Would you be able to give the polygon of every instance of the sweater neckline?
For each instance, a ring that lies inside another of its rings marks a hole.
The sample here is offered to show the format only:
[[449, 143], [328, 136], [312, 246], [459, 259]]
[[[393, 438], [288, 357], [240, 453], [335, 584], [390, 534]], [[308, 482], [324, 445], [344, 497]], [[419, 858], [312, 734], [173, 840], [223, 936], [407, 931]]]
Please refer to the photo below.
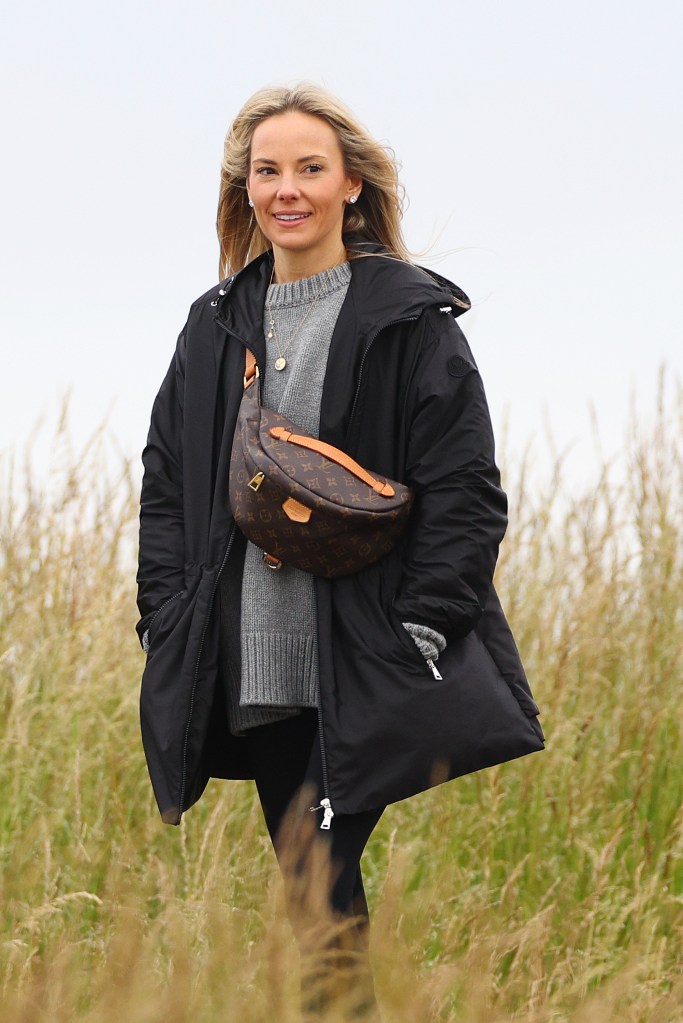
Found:
[[312, 276], [285, 283], [274, 283], [269, 285], [266, 295], [266, 306], [271, 309], [308, 304], [316, 299], [323, 299], [328, 295], [345, 287], [350, 283], [351, 275], [350, 263], [346, 261]]

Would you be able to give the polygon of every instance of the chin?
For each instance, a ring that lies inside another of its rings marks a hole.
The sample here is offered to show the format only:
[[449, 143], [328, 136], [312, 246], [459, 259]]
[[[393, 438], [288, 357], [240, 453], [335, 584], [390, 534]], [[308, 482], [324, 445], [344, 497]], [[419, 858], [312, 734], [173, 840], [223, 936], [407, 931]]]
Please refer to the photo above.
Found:
[[284, 251], [301, 252], [316, 249], [316, 243], [305, 239], [284, 238], [286, 239], [271, 239], [272, 245]]

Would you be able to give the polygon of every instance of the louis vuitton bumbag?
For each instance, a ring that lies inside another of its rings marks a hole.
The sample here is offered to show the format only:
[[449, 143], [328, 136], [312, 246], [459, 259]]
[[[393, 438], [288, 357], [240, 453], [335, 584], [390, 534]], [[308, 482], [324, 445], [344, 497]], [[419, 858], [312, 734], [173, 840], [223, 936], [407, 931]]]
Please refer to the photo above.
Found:
[[229, 497], [235, 522], [250, 541], [263, 550], [264, 563], [276, 570], [284, 563], [327, 579], [351, 574], [383, 557], [394, 547], [407, 522], [414, 497], [409, 486], [371, 474], [341, 450], [307, 434], [281, 414], [261, 406], [258, 372], [253, 354], [247, 350], [243, 395], [232, 446], [229, 486]]

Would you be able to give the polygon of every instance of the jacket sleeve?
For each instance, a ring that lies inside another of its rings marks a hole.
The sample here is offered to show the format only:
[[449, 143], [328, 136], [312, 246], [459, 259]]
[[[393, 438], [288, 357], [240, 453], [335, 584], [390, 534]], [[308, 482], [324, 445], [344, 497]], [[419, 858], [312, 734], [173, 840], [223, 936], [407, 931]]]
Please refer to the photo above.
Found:
[[144, 468], [140, 506], [139, 561], [137, 577], [138, 591], [138, 607], [141, 617], [136, 628], [141, 641], [152, 614], [165, 600], [184, 588], [183, 440], [183, 407], [186, 343], [184, 330], [178, 340], [175, 354], [153, 405], [150, 428], [142, 459]]
[[408, 393], [406, 405], [406, 481], [414, 488], [416, 496], [405, 551], [404, 568], [393, 606], [403, 622], [419, 623], [442, 632], [448, 639], [462, 637], [474, 627], [483, 612], [491, 585], [499, 547], [507, 526], [507, 499], [500, 485], [500, 475], [495, 462], [494, 441], [489, 412], [481, 378], [467, 342], [451, 315], [430, 311], [426, 315], [425, 336]]

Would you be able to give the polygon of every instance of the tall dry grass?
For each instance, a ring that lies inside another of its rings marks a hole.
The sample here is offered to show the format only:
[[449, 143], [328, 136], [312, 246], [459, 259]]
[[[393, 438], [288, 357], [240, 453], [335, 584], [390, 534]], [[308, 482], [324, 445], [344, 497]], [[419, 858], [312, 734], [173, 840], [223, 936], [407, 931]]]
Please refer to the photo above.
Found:
[[[598, 480], [579, 488], [563, 486], [562, 462], [546, 483], [528, 484], [529, 462], [507, 470], [512, 522], [499, 567], [498, 584], [544, 715], [547, 752], [463, 779], [388, 809], [367, 850], [365, 872], [374, 921], [373, 949], [379, 996], [388, 1022], [669, 1023], [683, 1019], [683, 766], [680, 711], [683, 649], [683, 400], [679, 391], [665, 400], [663, 388], [655, 427], [645, 437], [632, 430], [619, 471], [606, 465]], [[210, 1023], [297, 1020], [298, 959], [283, 910], [280, 881], [250, 783], [214, 783], [177, 830], [159, 824], [138, 739], [137, 702], [142, 659], [132, 627], [136, 617], [131, 559], [135, 535], [135, 489], [128, 470], [102, 478], [97, 441], [82, 453], [69, 450], [63, 429], [55, 440], [57, 472], [43, 485], [5, 469], [0, 562], [1, 775], [0, 842], [3, 921], [0, 972], [3, 1023], [109, 1023]]]

